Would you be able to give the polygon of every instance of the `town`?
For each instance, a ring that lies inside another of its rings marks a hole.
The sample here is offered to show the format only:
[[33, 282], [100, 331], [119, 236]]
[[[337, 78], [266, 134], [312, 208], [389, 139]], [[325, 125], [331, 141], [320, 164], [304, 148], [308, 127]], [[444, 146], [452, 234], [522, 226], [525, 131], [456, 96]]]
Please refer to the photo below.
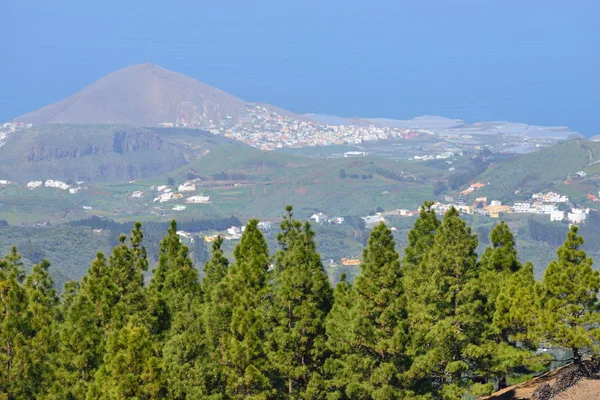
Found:
[[[218, 124], [211, 121], [206, 125], [198, 126], [198, 128], [206, 129], [216, 135], [222, 135], [229, 138], [241, 141], [251, 146], [265, 150], [272, 150], [280, 148], [303, 147], [349, 144], [359, 144], [365, 141], [372, 141], [395, 138], [410, 139], [420, 136], [425, 133], [417, 130], [395, 128], [373, 124], [363, 125], [334, 125], [307, 120], [301, 120], [281, 115], [262, 106], [247, 106], [247, 117], [243, 118], [236, 122], [229, 116]], [[160, 123], [161, 127], [191, 127], [184, 121]]]

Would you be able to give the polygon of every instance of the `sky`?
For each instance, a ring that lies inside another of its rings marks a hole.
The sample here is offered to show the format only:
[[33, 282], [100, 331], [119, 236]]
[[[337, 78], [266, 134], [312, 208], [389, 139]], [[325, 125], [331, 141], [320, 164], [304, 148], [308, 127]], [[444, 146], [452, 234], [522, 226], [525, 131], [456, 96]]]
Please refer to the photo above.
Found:
[[295, 112], [404, 119], [422, 115], [439, 115], [469, 122], [503, 120], [540, 125], [567, 126], [588, 136], [600, 133], [599, 95], [600, 91], [600, 0], [375, 0], [367, 1], [337, 0], [210, 0], [107, 0], [90, 2], [78, 0], [0, 0], [0, 121], [5, 121], [64, 98], [114, 70], [136, 63], [151, 62], [195, 78], [248, 101], [266, 102]]

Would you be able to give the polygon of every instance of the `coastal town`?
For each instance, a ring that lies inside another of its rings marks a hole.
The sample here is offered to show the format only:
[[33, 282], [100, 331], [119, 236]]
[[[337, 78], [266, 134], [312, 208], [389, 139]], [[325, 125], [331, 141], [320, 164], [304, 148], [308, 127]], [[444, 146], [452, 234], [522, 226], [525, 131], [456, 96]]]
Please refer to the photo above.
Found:
[[[316, 122], [308, 119], [301, 120], [279, 114], [263, 106], [258, 105], [253, 107], [247, 106], [247, 116], [236, 121], [229, 117], [218, 123], [211, 121], [201, 127], [216, 135], [220, 135], [243, 142], [251, 146], [265, 150], [272, 150], [280, 148], [320, 146], [350, 144], [359, 144], [365, 141], [372, 141], [395, 138], [411, 139], [422, 135], [426, 132], [403, 128], [393, 128], [388, 126], [373, 124], [359, 125], [338, 125]], [[190, 127], [186, 121], [160, 123], [161, 127]]]

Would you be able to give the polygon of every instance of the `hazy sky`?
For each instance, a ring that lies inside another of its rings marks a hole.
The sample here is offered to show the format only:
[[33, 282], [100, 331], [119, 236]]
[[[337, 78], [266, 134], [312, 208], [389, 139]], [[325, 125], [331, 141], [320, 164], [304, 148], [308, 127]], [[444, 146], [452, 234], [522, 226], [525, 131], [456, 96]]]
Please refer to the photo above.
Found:
[[600, 0], [388, 0], [384, 1], [314, 0], [238, 1], [218, 0], [152, 1], [144, 0], [60, 1], [0, 0], [0, 121], [4, 121], [67, 96], [113, 70], [146, 60], [188, 75], [250, 101], [264, 101], [299, 113], [314, 112], [350, 116], [404, 118], [432, 114], [472, 121], [507, 120], [543, 125], [566, 125], [587, 135], [600, 133]]

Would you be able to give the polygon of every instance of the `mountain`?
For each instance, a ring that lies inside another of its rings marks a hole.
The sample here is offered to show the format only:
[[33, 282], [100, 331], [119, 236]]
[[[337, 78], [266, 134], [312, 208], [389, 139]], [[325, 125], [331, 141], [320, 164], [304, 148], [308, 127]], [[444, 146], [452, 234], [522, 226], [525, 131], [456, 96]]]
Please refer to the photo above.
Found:
[[182, 74], [148, 63], [124, 68], [109, 74], [67, 98], [19, 117], [14, 121], [37, 124], [119, 124], [143, 127], [155, 126], [163, 122], [172, 122], [185, 120], [189, 125], [202, 125], [210, 120], [217, 122], [229, 117], [235, 120], [245, 115], [245, 107], [247, 103], [236, 97]]

